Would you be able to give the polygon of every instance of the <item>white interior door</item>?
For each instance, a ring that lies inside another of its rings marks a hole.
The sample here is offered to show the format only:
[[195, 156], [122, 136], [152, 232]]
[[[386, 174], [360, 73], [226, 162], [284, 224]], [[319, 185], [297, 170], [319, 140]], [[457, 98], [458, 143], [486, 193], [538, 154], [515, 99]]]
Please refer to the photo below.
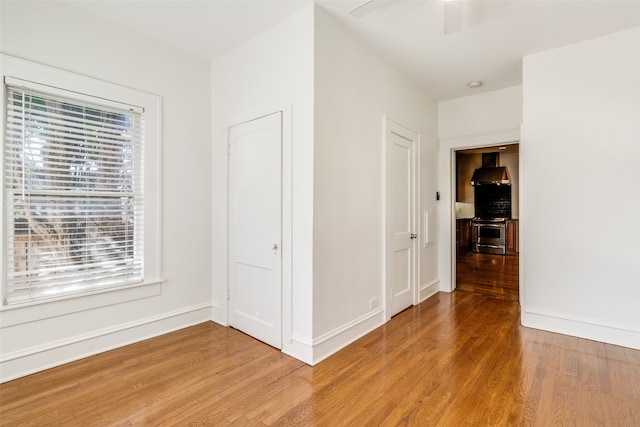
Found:
[[228, 194], [228, 249], [229, 325], [277, 348], [282, 348], [282, 269], [281, 265], [282, 205], [282, 113], [277, 113], [231, 127], [229, 131]]
[[415, 286], [415, 258], [417, 231], [415, 220], [415, 148], [419, 137], [416, 133], [388, 119], [386, 125], [387, 163], [387, 265], [387, 302], [388, 318], [414, 304]]

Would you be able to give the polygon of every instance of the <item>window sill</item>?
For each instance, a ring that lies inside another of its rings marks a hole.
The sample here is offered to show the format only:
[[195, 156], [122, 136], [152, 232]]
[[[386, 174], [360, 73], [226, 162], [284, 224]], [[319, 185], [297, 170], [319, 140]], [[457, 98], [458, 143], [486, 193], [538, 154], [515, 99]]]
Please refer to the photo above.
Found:
[[74, 295], [69, 295], [56, 299], [35, 301], [26, 303], [0, 307], [0, 329], [8, 327], [66, 315], [150, 297], [161, 295], [161, 286], [164, 281], [160, 280], [142, 284], [119, 288], [104, 289], [90, 293], [85, 293]]

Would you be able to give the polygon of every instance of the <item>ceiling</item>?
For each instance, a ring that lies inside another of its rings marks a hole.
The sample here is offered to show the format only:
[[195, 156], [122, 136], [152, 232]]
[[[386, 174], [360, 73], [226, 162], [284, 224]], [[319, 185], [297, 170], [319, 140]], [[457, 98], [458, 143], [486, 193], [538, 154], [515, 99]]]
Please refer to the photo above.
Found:
[[[317, 4], [428, 92], [439, 101], [522, 84], [522, 56], [547, 50], [640, 25], [640, 0], [623, 1], [601, 0], [463, 0], [463, 30], [444, 36], [444, 7], [442, 0], [375, 0], [380, 6], [358, 20], [347, 13], [365, 0], [317, 0]], [[312, 0], [235, 0], [231, 1], [209, 0], [158, 0], [116, 1], [72, 0], [68, 2], [107, 19], [199, 56], [212, 59], [234, 48], [305, 7]], [[468, 89], [467, 82], [482, 80], [485, 84], [479, 89]]]

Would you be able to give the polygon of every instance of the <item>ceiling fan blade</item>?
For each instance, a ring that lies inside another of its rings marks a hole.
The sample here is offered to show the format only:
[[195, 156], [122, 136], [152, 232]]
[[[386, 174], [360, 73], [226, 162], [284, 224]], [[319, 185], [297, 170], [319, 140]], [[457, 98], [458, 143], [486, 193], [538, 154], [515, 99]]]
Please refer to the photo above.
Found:
[[463, 12], [463, 0], [444, 0], [444, 31], [445, 35], [453, 33], [462, 30]]
[[367, 1], [348, 12], [353, 17], [358, 19], [363, 17], [371, 12], [377, 8], [377, 6], [374, 0], [367, 0]]
[[372, 12], [379, 8], [387, 6], [397, 0], [368, 0], [352, 10], [348, 12], [353, 18], [359, 19]]

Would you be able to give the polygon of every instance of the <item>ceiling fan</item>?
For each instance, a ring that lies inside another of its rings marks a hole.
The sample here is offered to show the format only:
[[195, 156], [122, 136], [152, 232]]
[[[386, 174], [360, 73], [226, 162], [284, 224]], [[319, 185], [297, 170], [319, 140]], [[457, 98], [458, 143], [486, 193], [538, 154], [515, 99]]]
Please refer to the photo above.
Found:
[[[445, 35], [460, 31], [462, 28], [463, 6], [463, 0], [443, 0], [444, 4], [444, 31]], [[355, 18], [359, 19], [380, 8], [390, 5], [399, 0], [368, 0], [350, 11], [349, 14]]]

